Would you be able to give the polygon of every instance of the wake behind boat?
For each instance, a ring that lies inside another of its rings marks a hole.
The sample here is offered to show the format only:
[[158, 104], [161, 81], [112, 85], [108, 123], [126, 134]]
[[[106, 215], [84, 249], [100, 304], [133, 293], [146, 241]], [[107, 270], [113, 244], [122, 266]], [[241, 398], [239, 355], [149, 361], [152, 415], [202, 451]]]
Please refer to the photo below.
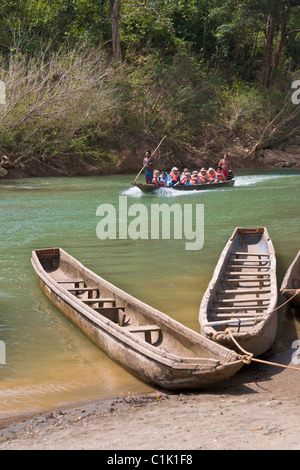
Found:
[[275, 311], [277, 300], [276, 261], [274, 248], [266, 228], [247, 229], [243, 228], [236, 228], [226, 245], [220, 257], [206, 292], [203, 297], [200, 307], [199, 318], [201, 333], [208, 338], [213, 339], [228, 347], [233, 347], [240, 352], [225, 329], [230, 328], [235, 339], [242, 348], [256, 356], [260, 355], [267, 351], [274, 343], [277, 332], [277, 311]]
[[131, 185], [138, 187], [141, 191], [145, 193], [149, 193], [154, 192], [162, 188], [172, 191], [198, 191], [205, 190], [222, 189], [234, 186], [235, 180], [233, 179], [225, 181], [212, 183], [197, 184], [189, 185], [167, 186], [163, 186], [157, 185], [150, 183], [142, 183], [132, 182]]
[[232, 351], [191, 330], [159, 311], [132, 297], [89, 270], [60, 248], [33, 250], [31, 260], [41, 288], [50, 301], [100, 348], [108, 354], [112, 359], [143, 380], [169, 390], [178, 390], [206, 388], [231, 376], [243, 366], [242, 360]]

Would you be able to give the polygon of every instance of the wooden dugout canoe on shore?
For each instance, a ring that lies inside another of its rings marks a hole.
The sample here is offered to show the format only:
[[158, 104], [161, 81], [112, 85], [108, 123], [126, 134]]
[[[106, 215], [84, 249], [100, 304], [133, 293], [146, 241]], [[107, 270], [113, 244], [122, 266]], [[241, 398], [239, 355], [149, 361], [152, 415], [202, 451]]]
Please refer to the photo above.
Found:
[[277, 311], [273, 312], [276, 307], [277, 297], [276, 261], [274, 248], [266, 228], [247, 229], [243, 228], [236, 228], [226, 245], [218, 261], [211, 280], [200, 304], [199, 319], [201, 333], [207, 337], [216, 341], [228, 347], [234, 347], [236, 351], [241, 352], [233, 342], [229, 334], [224, 332], [227, 328], [231, 328], [235, 339], [242, 348], [256, 356], [263, 354], [271, 347], [275, 340], [277, 332]]
[[242, 367], [243, 363], [232, 351], [211, 341], [186, 327], [159, 311], [147, 305], [124, 292], [89, 270], [60, 248], [52, 248], [33, 251], [31, 260], [41, 288], [50, 301], [100, 348], [107, 353], [110, 357], [129, 371], [143, 380], [169, 390], [177, 390], [206, 388], [231, 376]]
[[[290, 265], [284, 277], [281, 285], [280, 292], [288, 299], [294, 297], [290, 301], [292, 305], [299, 307], [300, 306], [300, 249], [298, 253]], [[296, 294], [297, 289], [299, 292]]]
[[132, 182], [132, 185], [139, 188], [142, 192], [147, 193], [151, 193], [163, 188], [169, 191], [198, 191], [205, 190], [220, 189], [234, 186], [235, 180], [233, 179], [228, 181], [213, 183], [200, 184], [190, 185], [182, 185], [167, 187], [157, 185], [153, 184], [140, 183]]

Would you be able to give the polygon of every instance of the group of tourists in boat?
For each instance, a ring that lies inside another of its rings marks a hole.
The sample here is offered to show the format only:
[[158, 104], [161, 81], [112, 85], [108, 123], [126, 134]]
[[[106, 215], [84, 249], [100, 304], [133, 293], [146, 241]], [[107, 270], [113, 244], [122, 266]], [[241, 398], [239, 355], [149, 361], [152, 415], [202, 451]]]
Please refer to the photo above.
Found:
[[215, 169], [211, 167], [207, 169], [203, 167], [200, 171], [196, 170], [190, 172], [188, 168], [185, 168], [181, 174], [176, 165], [172, 168], [169, 174], [165, 171], [160, 172], [160, 171], [154, 168], [154, 160], [149, 149], [148, 151], [147, 149], [143, 163], [145, 170], [146, 183], [161, 186], [167, 186], [165, 187], [184, 185], [208, 184], [224, 182], [233, 178], [233, 173], [228, 155], [226, 154], [221, 158], [218, 165]]

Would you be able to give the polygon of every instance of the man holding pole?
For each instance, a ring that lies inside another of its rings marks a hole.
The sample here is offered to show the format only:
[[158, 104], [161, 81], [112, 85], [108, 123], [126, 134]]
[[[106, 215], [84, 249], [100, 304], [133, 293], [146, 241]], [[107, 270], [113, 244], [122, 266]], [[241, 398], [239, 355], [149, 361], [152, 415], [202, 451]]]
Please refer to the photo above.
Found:
[[145, 157], [143, 161], [143, 164], [145, 168], [145, 173], [146, 183], [152, 183], [153, 174], [154, 164], [154, 159], [152, 155], [151, 157], [151, 153], [148, 149], [145, 153]]
[[153, 156], [154, 154], [158, 149], [165, 138], [167, 136], [164, 136], [161, 140], [157, 147], [155, 149], [152, 154], [152, 157], [150, 150], [147, 150], [143, 162], [143, 166], [132, 184], [134, 184], [137, 180], [140, 175], [143, 171], [145, 168], [146, 183], [151, 183], [152, 181], [153, 174], [154, 160]]

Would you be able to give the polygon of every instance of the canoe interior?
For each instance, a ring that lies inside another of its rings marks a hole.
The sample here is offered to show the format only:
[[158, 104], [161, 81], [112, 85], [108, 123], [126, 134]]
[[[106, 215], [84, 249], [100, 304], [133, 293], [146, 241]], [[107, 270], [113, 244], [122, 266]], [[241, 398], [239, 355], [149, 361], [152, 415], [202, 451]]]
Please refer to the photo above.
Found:
[[86, 268], [76, 260], [59, 248], [35, 251], [42, 268], [59, 287], [63, 293], [64, 292], [81, 301], [92, 310], [93, 316], [99, 320], [99, 326], [103, 322], [111, 321], [120, 330], [128, 332], [135, 337], [157, 349], [162, 353], [167, 353], [173, 357], [180, 357], [182, 361], [194, 358], [195, 362], [200, 361], [219, 361], [223, 363], [227, 358], [229, 350], [208, 340], [197, 333], [185, 327], [168, 316], [152, 308], [109, 283]]
[[275, 253], [267, 232], [265, 228], [249, 229], [237, 228], [221, 256], [200, 311], [205, 309], [207, 317], [207, 324], [216, 331], [223, 331], [229, 327], [240, 333], [251, 331], [256, 325], [265, 320], [269, 311], [274, 308], [277, 300], [276, 292]]

